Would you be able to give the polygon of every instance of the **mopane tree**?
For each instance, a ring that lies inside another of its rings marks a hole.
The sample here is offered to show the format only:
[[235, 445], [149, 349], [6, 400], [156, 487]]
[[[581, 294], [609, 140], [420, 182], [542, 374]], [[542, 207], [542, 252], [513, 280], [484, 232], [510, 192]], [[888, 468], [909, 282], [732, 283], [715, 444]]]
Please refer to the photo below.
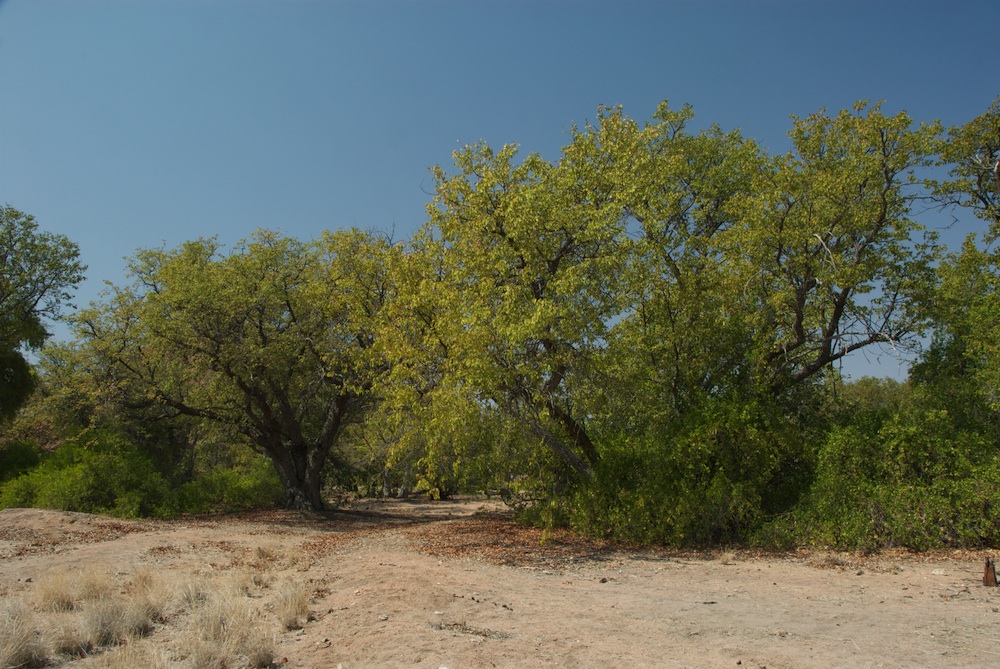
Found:
[[34, 218], [6, 205], [0, 205], [0, 418], [11, 418], [30, 394], [33, 386], [31, 368], [22, 355], [23, 349], [38, 349], [49, 336], [44, 320], [58, 318], [71, 297], [71, 292], [83, 278], [86, 268], [79, 260], [79, 247], [65, 236], [40, 231]]
[[761, 381], [776, 394], [813, 376], [854, 351], [874, 345], [900, 349], [912, 348], [928, 323], [920, 305], [934, 285], [934, 268], [941, 252], [935, 236], [913, 219], [913, 206], [924, 193], [912, 185], [933, 159], [934, 141], [940, 130], [937, 124], [915, 126], [905, 111], [890, 117], [881, 113], [879, 105], [859, 104], [830, 118], [822, 113], [796, 120], [790, 135], [795, 149], [788, 155], [775, 158], [755, 175], [750, 194], [732, 204], [741, 222], [719, 240], [719, 249], [730, 259], [743, 287], [744, 303], [754, 312], [755, 352], [759, 357]]
[[383, 368], [373, 349], [382, 310], [394, 291], [385, 256], [395, 252], [388, 241], [356, 230], [328, 233], [307, 243], [262, 230], [227, 254], [212, 238], [189, 242], [172, 251], [151, 250], [138, 253], [130, 264], [133, 285], [113, 292], [104, 303], [78, 316], [78, 332], [108, 364], [106, 392], [120, 392], [133, 407], [159, 407], [164, 416], [186, 416], [217, 423], [242, 434], [248, 444], [271, 459], [285, 488], [288, 508], [318, 509], [324, 506], [321, 490], [322, 470], [346, 425], [364, 413], [375, 377]]
[[926, 322], [915, 306], [931, 287], [937, 251], [933, 238], [923, 239], [909, 212], [917, 193], [910, 181], [931, 158], [937, 126], [915, 126], [905, 114], [887, 116], [864, 102], [833, 117], [820, 113], [794, 122], [791, 153], [771, 157], [739, 134], [714, 127], [692, 133], [690, 108], [675, 110], [662, 103], [651, 123], [639, 125], [616, 108], [599, 110], [597, 122], [576, 129], [557, 162], [530, 155], [516, 163], [514, 147], [471, 146], [456, 154], [456, 175], [437, 170], [437, 191], [424, 239], [440, 262], [434, 289], [444, 314], [435, 333], [453, 360], [449, 369], [482, 399], [516, 416], [584, 477], [601, 457], [597, 435], [667, 424], [715, 398], [782, 397], [854, 350], [879, 344], [900, 348], [913, 342]]

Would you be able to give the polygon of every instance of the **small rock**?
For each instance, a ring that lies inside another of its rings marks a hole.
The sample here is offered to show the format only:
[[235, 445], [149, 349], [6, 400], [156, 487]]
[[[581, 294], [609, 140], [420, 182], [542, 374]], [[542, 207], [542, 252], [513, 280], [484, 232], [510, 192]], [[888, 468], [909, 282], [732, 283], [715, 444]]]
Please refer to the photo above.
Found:
[[381, 621], [386, 621], [389, 619], [387, 615], [383, 614], [382, 614], [378, 616], [378, 619]]
[[607, 583], [608, 581], [609, 580], [605, 577], [601, 577], [599, 581], [601, 583]]

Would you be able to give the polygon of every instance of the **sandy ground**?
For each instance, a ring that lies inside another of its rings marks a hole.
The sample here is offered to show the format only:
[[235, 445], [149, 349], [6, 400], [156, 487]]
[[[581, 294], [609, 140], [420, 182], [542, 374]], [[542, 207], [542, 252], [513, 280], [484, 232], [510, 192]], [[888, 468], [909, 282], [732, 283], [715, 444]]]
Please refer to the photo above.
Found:
[[[273, 512], [169, 521], [118, 521], [80, 514], [18, 509], [0, 511], [0, 594], [26, 596], [45, 574], [97, 566], [123, 581], [147, 566], [165, 574], [220, 573], [245, 567], [267, 570], [272, 578], [296, 579], [310, 589], [312, 618], [302, 629], [278, 631], [276, 664], [293, 669], [380, 667], [747, 667], [823, 667], [987, 667], [1000, 665], [1000, 589], [982, 586], [982, 553], [859, 556], [812, 552], [767, 557], [746, 552], [686, 553], [606, 547], [566, 535], [518, 527], [494, 506], [476, 502], [371, 502], [324, 514]], [[149, 640], [167, 642], [172, 627], [158, 624]], [[79, 664], [68, 657], [61, 665]]]

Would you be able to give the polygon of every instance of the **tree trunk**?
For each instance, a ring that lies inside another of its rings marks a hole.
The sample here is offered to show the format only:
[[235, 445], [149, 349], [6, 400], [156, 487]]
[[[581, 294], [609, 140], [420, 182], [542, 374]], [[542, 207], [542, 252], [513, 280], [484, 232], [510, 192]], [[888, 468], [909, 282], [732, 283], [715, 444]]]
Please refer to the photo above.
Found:
[[574, 442], [584, 455], [591, 469], [597, 466], [600, 459], [600, 455], [583, 426], [574, 419], [570, 413], [557, 406], [551, 398], [546, 403], [553, 417], [560, 422], [567, 431]]
[[283, 445], [279, 448], [271, 448], [266, 451], [275, 467], [285, 491], [285, 508], [297, 510], [316, 511], [322, 510], [325, 506], [322, 494], [321, 477], [327, 454], [320, 449], [311, 448], [301, 445], [295, 446]]

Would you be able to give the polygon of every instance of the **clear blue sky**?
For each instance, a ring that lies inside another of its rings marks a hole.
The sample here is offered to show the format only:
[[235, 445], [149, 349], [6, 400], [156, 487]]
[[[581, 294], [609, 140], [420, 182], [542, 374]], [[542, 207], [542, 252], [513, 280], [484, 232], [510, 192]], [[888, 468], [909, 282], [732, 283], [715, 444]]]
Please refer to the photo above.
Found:
[[[983, 112], [1000, 92], [1000, 0], [952, 0], [619, 2], [525, 2], [161, 0], [0, 0], [0, 200], [35, 216], [43, 229], [66, 234], [79, 244], [89, 277], [77, 294], [80, 305], [96, 298], [105, 281], [124, 282], [124, 258], [140, 247], [173, 246], [194, 237], [216, 235], [229, 245], [263, 226], [306, 239], [329, 227], [389, 228], [405, 239], [422, 223], [431, 185], [427, 167], [449, 163], [452, 150], [481, 139], [497, 146], [510, 141], [554, 159], [571, 125], [593, 119], [598, 104], [621, 104], [632, 118], [647, 120], [659, 100], [693, 104], [700, 123], [740, 129], [775, 152], [786, 150], [790, 116], [848, 107], [857, 99], [884, 99], [886, 111], [907, 110], [915, 119], [960, 124]], [[850, 374], [898, 374], [895, 362], [871, 367], [860, 358], [849, 364]]]

